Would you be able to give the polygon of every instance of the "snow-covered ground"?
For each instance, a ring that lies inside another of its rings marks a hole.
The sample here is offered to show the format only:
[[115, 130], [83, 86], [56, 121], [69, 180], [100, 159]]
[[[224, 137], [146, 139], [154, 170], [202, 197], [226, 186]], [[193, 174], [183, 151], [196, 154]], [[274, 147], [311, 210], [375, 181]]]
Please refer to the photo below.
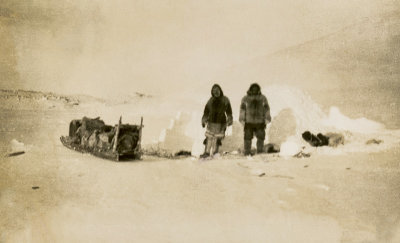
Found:
[[[170, 150], [189, 150], [201, 152], [204, 133], [199, 121], [208, 96], [199, 101], [195, 95], [184, 104], [171, 98], [151, 97], [133, 98], [132, 102], [81, 101], [77, 106], [59, 99], [37, 100], [29, 99], [22, 103], [12, 98], [1, 108], [0, 171], [0, 242], [225, 242], [398, 242], [400, 238], [399, 177], [399, 136], [397, 130], [387, 130], [383, 126], [365, 118], [351, 119], [341, 114], [335, 108], [327, 115], [302, 91], [289, 87], [276, 87], [263, 88], [270, 102], [273, 120], [268, 129], [269, 138], [292, 143], [301, 148], [304, 144], [298, 135], [306, 129], [315, 132], [339, 132], [345, 135], [346, 143], [336, 148], [323, 148], [313, 149], [309, 158], [284, 157], [277, 154], [265, 154], [247, 158], [237, 154], [229, 154], [207, 161], [190, 158], [172, 160], [145, 155], [141, 161], [117, 163], [72, 151], [62, 146], [59, 137], [68, 133], [69, 120], [84, 117], [101, 117], [107, 124], [116, 124], [121, 114], [123, 122], [138, 123], [144, 116], [143, 146], [157, 145]], [[229, 132], [224, 141], [225, 149], [231, 150], [242, 141], [240, 123]], [[230, 97], [236, 121], [241, 97]], [[370, 139], [383, 140], [380, 144], [365, 144]], [[10, 157], [4, 155], [22, 150], [26, 153]]]

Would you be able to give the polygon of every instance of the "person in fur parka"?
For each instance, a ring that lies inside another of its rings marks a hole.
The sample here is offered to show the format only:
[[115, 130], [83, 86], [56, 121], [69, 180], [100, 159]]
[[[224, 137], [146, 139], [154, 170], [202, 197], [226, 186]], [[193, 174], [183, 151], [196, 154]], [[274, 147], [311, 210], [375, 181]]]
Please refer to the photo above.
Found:
[[218, 153], [219, 146], [223, 144], [221, 142], [225, 135], [225, 131], [228, 126], [232, 125], [232, 110], [230, 102], [228, 98], [224, 96], [223, 92], [221, 88], [218, 84], [213, 84], [211, 91], [211, 97], [206, 104], [202, 118], [202, 126], [205, 127], [207, 126], [205, 136], [206, 134], [205, 147], [205, 151], [202, 157], [207, 157], [211, 154]]
[[255, 135], [257, 139], [257, 153], [262, 153], [264, 149], [264, 145], [266, 124], [271, 123], [270, 108], [267, 99], [261, 92], [261, 87], [256, 83], [252, 83], [247, 93], [247, 95], [242, 98], [240, 109], [240, 114], [239, 119], [240, 123], [244, 126], [244, 155], [250, 155], [251, 145], [251, 141]]

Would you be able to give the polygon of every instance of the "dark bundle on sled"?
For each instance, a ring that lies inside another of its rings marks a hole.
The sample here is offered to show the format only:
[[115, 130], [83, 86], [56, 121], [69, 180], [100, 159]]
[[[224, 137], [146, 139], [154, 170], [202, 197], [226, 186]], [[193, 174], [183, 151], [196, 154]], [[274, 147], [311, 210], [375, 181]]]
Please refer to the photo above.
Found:
[[143, 119], [142, 117], [140, 125], [122, 124], [121, 117], [118, 124], [114, 126], [107, 125], [98, 117], [93, 119], [85, 117], [79, 120], [71, 120], [69, 128], [69, 136], [62, 136], [60, 139], [64, 146], [74, 150], [86, 153], [89, 153], [102, 158], [118, 161], [126, 159], [140, 159], [141, 155], [141, 136], [143, 125]]

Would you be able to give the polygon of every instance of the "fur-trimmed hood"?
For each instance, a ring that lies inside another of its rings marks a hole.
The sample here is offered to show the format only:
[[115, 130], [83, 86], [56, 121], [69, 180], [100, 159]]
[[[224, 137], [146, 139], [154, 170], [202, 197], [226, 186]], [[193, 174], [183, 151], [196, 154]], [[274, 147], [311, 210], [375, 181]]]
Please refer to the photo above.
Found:
[[[261, 93], [261, 88], [259, 84], [255, 83], [254, 83], [252, 84], [251, 84], [247, 92], [247, 95], [260, 95]], [[256, 87], [258, 90], [256, 94], [252, 94], [251, 91], [251, 89], [254, 87]]]
[[[221, 85], [215, 84], [214, 84], [211, 89], [211, 96], [217, 98], [223, 97], [224, 95], [221, 87], [219, 86]], [[220, 91], [220, 97], [216, 97], [213, 95], [212, 90], [215, 88], [213, 87], [217, 87]]]

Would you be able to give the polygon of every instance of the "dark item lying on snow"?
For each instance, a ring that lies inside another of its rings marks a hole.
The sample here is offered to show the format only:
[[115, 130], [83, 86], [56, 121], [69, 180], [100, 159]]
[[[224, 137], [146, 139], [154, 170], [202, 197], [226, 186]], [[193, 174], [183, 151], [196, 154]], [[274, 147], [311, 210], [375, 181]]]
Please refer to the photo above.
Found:
[[18, 152], [14, 152], [7, 155], [7, 157], [11, 157], [21, 155], [25, 153], [24, 151], [20, 151]]
[[182, 150], [180, 151], [176, 153], [175, 152], [175, 156], [191, 156], [191, 152], [190, 151], [186, 151]]
[[278, 145], [277, 144], [269, 143], [265, 145], [264, 148], [264, 152], [269, 153], [276, 153], [280, 152], [280, 149]]
[[323, 134], [319, 133], [315, 135], [308, 131], [305, 131], [302, 135], [303, 139], [308, 142], [311, 146], [317, 147], [322, 146], [330, 146], [335, 147], [339, 145], [340, 144], [344, 144], [344, 137], [342, 134], [334, 133], [329, 133]]
[[375, 144], [379, 144], [383, 142], [383, 140], [375, 139], [371, 139], [367, 141], [366, 144], [368, 145]]
[[298, 158], [308, 158], [312, 155], [310, 153], [306, 153], [302, 151], [300, 151], [300, 152], [294, 155], [293, 157]]
[[69, 136], [62, 136], [60, 139], [64, 146], [83, 153], [89, 153], [95, 156], [116, 161], [127, 159], [140, 159], [142, 154], [141, 147], [141, 137], [143, 125], [143, 118], [141, 118], [141, 123], [138, 125], [122, 124], [120, 116], [118, 124], [113, 127], [105, 124], [99, 117], [93, 119], [84, 117], [80, 120], [71, 120], [69, 128]]

